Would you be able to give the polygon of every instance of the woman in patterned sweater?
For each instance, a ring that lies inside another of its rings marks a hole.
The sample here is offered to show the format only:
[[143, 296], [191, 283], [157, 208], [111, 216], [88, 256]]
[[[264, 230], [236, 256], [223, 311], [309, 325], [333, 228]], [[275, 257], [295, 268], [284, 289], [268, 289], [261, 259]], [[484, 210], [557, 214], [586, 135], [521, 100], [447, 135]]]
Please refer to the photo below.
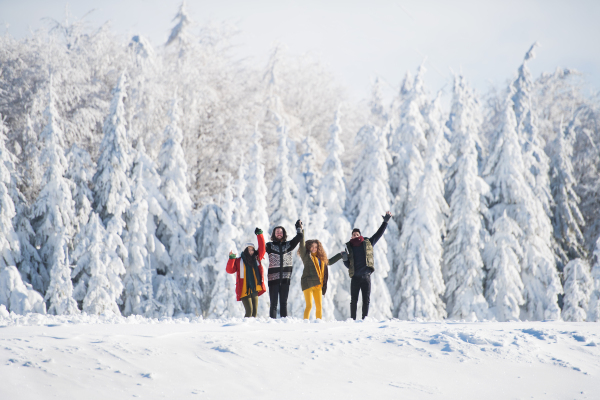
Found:
[[278, 299], [280, 304], [280, 315], [282, 318], [287, 317], [287, 300], [289, 292], [290, 280], [293, 268], [293, 262], [292, 255], [293, 251], [300, 241], [301, 237], [301, 222], [299, 219], [295, 224], [297, 232], [296, 236], [291, 240], [287, 242], [287, 234], [285, 230], [282, 226], [275, 227], [272, 232], [271, 241], [266, 244], [266, 252], [269, 258], [268, 280], [270, 300], [270, 318], [277, 318], [277, 311]]

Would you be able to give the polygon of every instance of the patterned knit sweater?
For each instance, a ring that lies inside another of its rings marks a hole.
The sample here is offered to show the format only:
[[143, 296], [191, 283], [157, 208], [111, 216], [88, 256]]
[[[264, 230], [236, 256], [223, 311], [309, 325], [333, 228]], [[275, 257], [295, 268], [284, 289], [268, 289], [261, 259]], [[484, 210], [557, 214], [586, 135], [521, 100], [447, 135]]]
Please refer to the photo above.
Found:
[[269, 259], [268, 278], [268, 285], [270, 286], [278, 284], [289, 285], [293, 269], [293, 251], [299, 243], [302, 236], [301, 234], [302, 230], [297, 228], [297, 235], [292, 240], [283, 242], [268, 242], [266, 245], [266, 250]]

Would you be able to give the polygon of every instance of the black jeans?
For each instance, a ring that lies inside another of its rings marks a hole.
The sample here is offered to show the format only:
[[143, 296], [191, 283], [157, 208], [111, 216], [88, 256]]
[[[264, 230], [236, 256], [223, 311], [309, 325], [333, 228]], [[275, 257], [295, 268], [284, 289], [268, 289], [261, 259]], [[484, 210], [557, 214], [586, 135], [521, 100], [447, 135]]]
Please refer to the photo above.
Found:
[[369, 307], [371, 286], [370, 275], [367, 275], [359, 277], [354, 276], [351, 280], [351, 302], [350, 306], [351, 310], [351, 318], [356, 320], [357, 306], [358, 301], [359, 291], [362, 291], [362, 318], [364, 319], [368, 314]]
[[270, 307], [270, 317], [274, 319], [277, 318], [277, 312], [278, 298], [280, 303], [280, 317], [287, 317], [287, 302], [289, 291], [290, 284], [280, 284], [278, 283], [273, 285], [269, 285]]

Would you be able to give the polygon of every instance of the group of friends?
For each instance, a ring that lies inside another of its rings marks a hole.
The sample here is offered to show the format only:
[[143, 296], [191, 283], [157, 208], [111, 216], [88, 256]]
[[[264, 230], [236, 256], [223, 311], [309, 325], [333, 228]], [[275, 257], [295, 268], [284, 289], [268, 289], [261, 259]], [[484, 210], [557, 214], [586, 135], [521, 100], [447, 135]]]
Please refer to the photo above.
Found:
[[245, 317], [257, 317], [259, 296], [266, 292], [265, 278], [262, 265], [265, 254], [268, 254], [269, 264], [267, 276], [270, 300], [270, 318], [277, 318], [278, 302], [280, 318], [287, 317], [287, 303], [293, 268], [293, 251], [299, 245], [298, 253], [303, 263], [303, 271], [300, 283], [306, 303], [303, 319], [308, 319], [312, 308], [313, 298], [316, 309], [316, 319], [322, 319], [322, 299], [327, 290], [328, 266], [342, 260], [348, 271], [351, 281], [350, 289], [351, 297], [350, 310], [352, 319], [356, 319], [359, 294], [362, 293], [362, 319], [368, 315], [371, 289], [371, 275], [375, 270], [375, 264], [373, 248], [386, 230], [388, 221], [392, 216], [389, 210], [383, 217], [383, 223], [372, 237], [363, 237], [359, 228], [352, 229], [351, 238], [345, 245], [343, 250], [329, 259], [322, 244], [318, 239], [305, 240], [303, 224], [300, 219], [295, 223], [296, 233], [295, 237], [288, 241], [286, 230], [283, 226], [278, 226], [273, 229], [270, 242], [266, 243], [261, 229], [255, 228], [258, 244], [258, 248], [252, 243], [246, 243], [239, 258], [230, 250], [226, 271], [231, 274], [236, 274], [236, 299], [242, 302], [245, 310]]

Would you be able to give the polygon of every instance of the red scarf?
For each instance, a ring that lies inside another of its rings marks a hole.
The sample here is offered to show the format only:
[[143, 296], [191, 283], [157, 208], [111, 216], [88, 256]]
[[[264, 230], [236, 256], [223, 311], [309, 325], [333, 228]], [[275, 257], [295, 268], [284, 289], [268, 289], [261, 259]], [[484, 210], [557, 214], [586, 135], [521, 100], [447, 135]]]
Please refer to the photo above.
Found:
[[364, 241], [364, 237], [363, 236], [359, 236], [359, 237], [351, 239], [350, 242], [350, 244], [354, 247], [356, 247], [362, 245], [363, 241]]

